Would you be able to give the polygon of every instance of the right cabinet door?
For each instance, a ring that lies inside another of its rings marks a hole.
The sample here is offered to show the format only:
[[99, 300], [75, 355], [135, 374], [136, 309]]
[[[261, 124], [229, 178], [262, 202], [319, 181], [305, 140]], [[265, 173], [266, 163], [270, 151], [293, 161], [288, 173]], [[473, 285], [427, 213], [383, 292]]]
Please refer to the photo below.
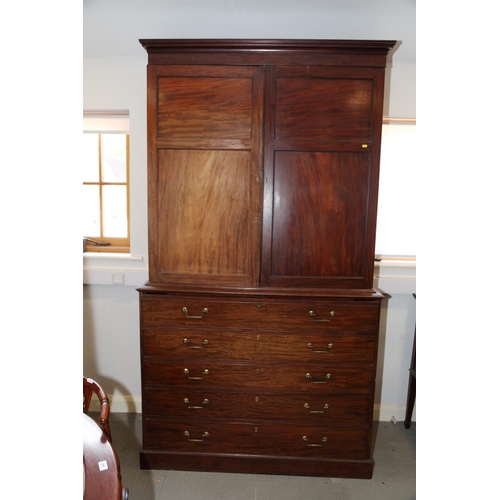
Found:
[[299, 286], [349, 288], [372, 288], [379, 161], [384, 71], [379, 69], [365, 68], [288, 66], [269, 68], [266, 89], [267, 109], [264, 166], [265, 170], [262, 271], [261, 283], [270, 286]]

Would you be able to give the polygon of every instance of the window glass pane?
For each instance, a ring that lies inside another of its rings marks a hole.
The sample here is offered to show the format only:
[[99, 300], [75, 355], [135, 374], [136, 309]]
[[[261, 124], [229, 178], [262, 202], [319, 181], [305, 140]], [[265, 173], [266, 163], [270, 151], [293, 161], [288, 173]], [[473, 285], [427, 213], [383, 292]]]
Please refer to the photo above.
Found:
[[103, 237], [127, 237], [128, 230], [127, 215], [127, 193], [126, 186], [103, 186]]
[[100, 237], [100, 212], [99, 191], [99, 187], [94, 185], [83, 185], [83, 236], [90, 237]]
[[101, 145], [102, 173], [104, 182], [126, 182], [126, 134], [101, 134]]
[[99, 163], [98, 134], [84, 133], [83, 136], [83, 182], [99, 182]]

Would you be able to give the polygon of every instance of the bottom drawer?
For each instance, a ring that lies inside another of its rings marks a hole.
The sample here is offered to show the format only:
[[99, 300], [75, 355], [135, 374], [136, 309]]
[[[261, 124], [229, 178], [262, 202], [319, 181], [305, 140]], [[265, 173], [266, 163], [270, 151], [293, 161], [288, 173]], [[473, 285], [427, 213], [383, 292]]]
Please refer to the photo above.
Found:
[[225, 421], [215, 422], [199, 420], [188, 420], [184, 422], [146, 419], [144, 427], [144, 449], [175, 452], [224, 453], [277, 456], [322, 457], [352, 459], [370, 459], [370, 443], [369, 434], [372, 429], [335, 428], [319, 426], [296, 425], [253, 422], [229, 422]]

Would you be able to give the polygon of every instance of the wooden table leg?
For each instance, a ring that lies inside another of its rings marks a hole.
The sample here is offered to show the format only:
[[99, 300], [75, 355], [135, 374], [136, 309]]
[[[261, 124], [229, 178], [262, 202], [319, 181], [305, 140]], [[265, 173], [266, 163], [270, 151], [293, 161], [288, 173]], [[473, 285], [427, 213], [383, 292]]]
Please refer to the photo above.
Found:
[[[411, 424], [411, 419], [414, 407], [415, 400], [416, 396], [416, 328], [415, 326], [414, 340], [413, 344], [412, 357], [409, 371], [410, 373], [409, 378], [406, 411], [404, 423], [405, 428], [410, 428]], [[417, 294], [414, 294], [415, 299]]]

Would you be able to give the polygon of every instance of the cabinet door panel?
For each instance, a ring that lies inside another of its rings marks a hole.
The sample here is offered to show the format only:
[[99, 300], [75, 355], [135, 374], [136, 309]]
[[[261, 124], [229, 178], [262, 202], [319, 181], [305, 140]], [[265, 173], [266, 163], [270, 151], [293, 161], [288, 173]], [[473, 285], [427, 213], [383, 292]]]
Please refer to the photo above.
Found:
[[367, 200], [370, 176], [368, 154], [341, 152], [277, 152], [275, 156], [274, 177], [274, 193], [272, 216], [271, 282], [276, 285], [326, 281], [325, 285], [332, 285], [332, 279], [339, 281], [346, 278], [352, 282], [363, 278], [365, 269], [367, 218]]
[[304, 78], [277, 78], [276, 83], [276, 121], [275, 140], [305, 139], [337, 141], [346, 140], [371, 141], [372, 121], [373, 80], [368, 79], [336, 78], [324, 79]]
[[158, 264], [161, 273], [182, 276], [186, 280], [191, 276], [195, 279], [201, 275], [234, 276], [244, 277], [249, 275], [249, 249], [251, 238], [248, 207], [250, 202], [250, 168], [251, 156], [248, 151], [221, 151], [161, 150], [159, 154], [159, 200], [158, 205], [159, 211], [168, 223], [158, 227]]
[[252, 78], [182, 77], [159, 77], [158, 82], [158, 137], [165, 137], [170, 139], [189, 138], [247, 138], [251, 137], [252, 113]]

